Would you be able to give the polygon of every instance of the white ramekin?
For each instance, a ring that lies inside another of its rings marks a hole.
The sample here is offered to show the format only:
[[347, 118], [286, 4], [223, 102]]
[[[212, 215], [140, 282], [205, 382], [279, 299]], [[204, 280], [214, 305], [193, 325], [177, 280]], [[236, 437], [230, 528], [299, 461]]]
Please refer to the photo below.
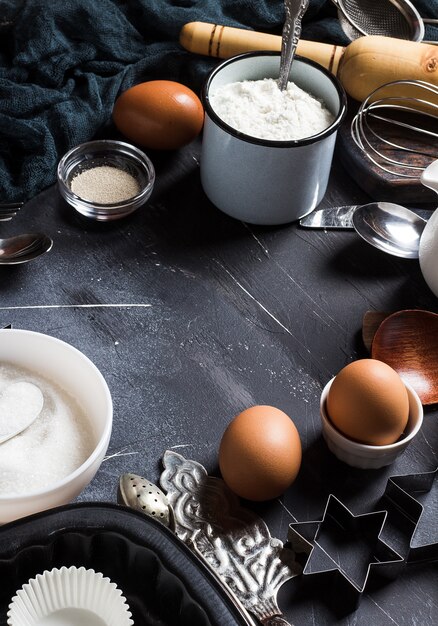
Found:
[[323, 436], [329, 448], [338, 459], [352, 466], [364, 469], [376, 469], [391, 464], [408, 445], [418, 433], [422, 425], [423, 419], [423, 407], [417, 394], [408, 383], [404, 383], [408, 393], [409, 403], [409, 418], [404, 434], [399, 440], [392, 444], [379, 446], [362, 444], [346, 437], [333, 425], [327, 413], [326, 401], [334, 377], [326, 385], [321, 395], [320, 410]]

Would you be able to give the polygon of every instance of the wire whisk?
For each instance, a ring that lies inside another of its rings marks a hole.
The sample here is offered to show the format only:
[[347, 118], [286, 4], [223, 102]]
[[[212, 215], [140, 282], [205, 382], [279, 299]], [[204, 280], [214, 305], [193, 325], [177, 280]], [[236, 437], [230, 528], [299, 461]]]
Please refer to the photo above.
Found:
[[434, 160], [438, 158], [438, 86], [419, 80], [398, 80], [383, 85], [374, 90], [361, 104], [351, 123], [351, 134], [354, 141], [370, 161], [380, 169], [395, 176], [413, 179], [420, 178], [422, 171]]

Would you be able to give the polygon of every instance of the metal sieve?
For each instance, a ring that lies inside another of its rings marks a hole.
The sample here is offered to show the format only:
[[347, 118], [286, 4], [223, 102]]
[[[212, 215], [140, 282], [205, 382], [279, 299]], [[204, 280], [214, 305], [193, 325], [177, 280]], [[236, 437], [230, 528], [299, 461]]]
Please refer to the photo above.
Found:
[[347, 36], [352, 40], [364, 35], [380, 35], [420, 42], [424, 37], [424, 23], [438, 24], [438, 19], [422, 19], [415, 7], [407, 0], [331, 0], [338, 7], [338, 16], [342, 27]]

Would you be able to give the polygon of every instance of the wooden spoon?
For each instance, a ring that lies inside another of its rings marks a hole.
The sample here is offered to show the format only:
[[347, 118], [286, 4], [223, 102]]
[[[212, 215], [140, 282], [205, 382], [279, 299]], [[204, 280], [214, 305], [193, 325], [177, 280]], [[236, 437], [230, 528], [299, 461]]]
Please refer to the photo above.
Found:
[[417, 310], [403, 310], [388, 316], [382, 321], [375, 332], [371, 347], [371, 357], [385, 362], [398, 372], [402, 379], [411, 385], [417, 393], [423, 405], [438, 403], [438, 315], [429, 311]]
[[363, 342], [369, 353], [371, 354], [371, 349], [374, 336], [378, 328], [384, 319], [388, 317], [391, 313], [390, 312], [370, 311], [366, 311], [363, 317], [362, 330], [362, 336]]

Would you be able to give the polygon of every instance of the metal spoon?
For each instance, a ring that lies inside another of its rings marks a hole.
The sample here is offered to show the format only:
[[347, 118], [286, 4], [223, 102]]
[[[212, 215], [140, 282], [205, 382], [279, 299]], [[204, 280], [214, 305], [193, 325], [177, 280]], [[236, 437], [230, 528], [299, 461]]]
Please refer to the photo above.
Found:
[[0, 239], [0, 265], [19, 264], [30, 261], [47, 252], [52, 248], [53, 240], [43, 233], [29, 233]]
[[301, 22], [304, 14], [309, 4], [309, 0], [285, 0], [285, 21], [282, 33], [282, 39], [279, 76], [278, 83], [278, 87], [282, 92], [286, 89], [293, 60], [296, 50], [301, 32]]
[[[39, 388], [32, 383], [23, 381], [9, 385], [4, 391], [0, 399], [0, 444], [1, 444], [19, 434], [29, 427], [37, 418], [41, 412], [44, 402], [43, 394]], [[13, 410], [13, 415], [10, 414], [12, 406]]]
[[438, 159], [428, 165], [423, 171], [420, 179], [422, 184], [427, 187], [438, 193]]
[[405, 258], [419, 258], [419, 246], [421, 235], [426, 225], [427, 221], [420, 217], [414, 212], [400, 205], [386, 202], [375, 202], [369, 204], [358, 206], [354, 212], [352, 218], [353, 225], [357, 233], [366, 241], [375, 247], [394, 256]]

